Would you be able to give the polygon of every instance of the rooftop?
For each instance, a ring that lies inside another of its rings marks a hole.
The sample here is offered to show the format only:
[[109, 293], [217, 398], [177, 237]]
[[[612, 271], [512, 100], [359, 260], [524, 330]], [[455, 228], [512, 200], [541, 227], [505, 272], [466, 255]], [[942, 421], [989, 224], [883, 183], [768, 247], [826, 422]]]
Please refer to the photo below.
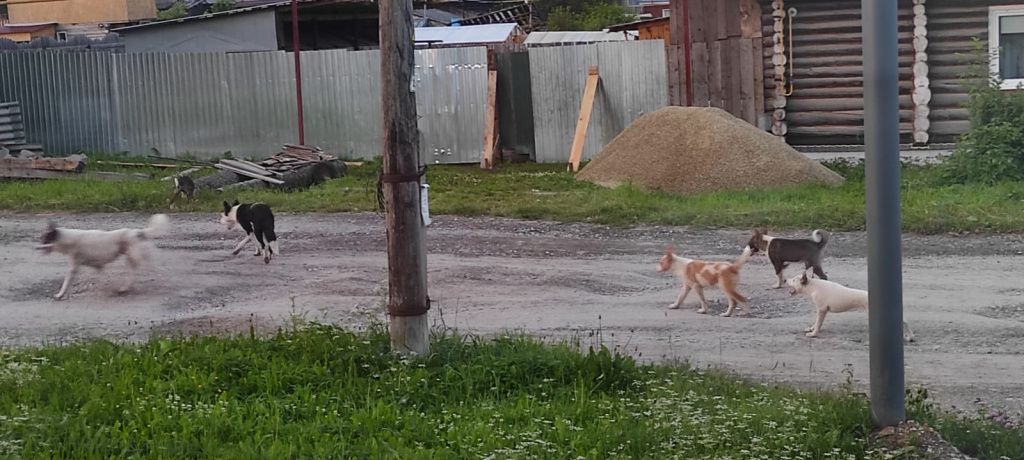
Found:
[[494, 24], [448, 27], [425, 27], [415, 28], [414, 39], [419, 42], [431, 42], [437, 44], [467, 44], [490, 43], [500, 43], [506, 41], [519, 26], [515, 23], [507, 23], [505, 24]]

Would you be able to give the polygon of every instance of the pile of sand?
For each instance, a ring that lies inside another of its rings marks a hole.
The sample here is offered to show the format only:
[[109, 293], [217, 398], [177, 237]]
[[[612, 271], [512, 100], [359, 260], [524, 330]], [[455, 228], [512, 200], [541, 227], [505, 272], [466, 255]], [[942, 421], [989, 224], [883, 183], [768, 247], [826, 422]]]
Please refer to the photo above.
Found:
[[783, 141], [717, 108], [669, 107], [640, 117], [619, 135], [577, 175], [577, 179], [612, 188], [628, 182], [645, 189], [687, 194], [810, 183], [837, 185], [844, 181], [841, 176], [794, 150]]

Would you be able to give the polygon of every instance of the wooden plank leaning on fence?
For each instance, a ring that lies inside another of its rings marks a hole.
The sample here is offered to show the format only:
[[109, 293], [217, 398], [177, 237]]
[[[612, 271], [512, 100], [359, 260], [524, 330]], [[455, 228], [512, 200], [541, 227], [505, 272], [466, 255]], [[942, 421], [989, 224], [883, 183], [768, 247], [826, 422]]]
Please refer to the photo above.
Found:
[[597, 66], [591, 66], [588, 71], [588, 75], [581, 105], [580, 113], [577, 124], [569, 159], [568, 170], [572, 172], [578, 172], [581, 159], [586, 138], [586, 134], [588, 127], [599, 82], [599, 74]]

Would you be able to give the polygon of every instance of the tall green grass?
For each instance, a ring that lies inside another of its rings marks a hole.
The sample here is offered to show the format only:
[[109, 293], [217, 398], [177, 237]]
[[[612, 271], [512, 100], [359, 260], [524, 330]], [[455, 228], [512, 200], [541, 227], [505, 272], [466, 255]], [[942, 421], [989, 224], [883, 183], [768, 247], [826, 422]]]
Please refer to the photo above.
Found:
[[[492, 172], [469, 166], [433, 166], [429, 171], [431, 213], [455, 215], [488, 215], [532, 219], [588, 222], [621, 226], [640, 224], [688, 225], [702, 228], [768, 226], [775, 228], [822, 227], [837, 231], [865, 228], [863, 166], [834, 163], [829, 165], [848, 178], [842, 187], [801, 186], [734, 192], [723, 192], [684, 197], [658, 192], [649, 192], [627, 185], [610, 190], [576, 180], [559, 165], [505, 165]], [[902, 180], [903, 230], [916, 233], [973, 232], [1018, 232], [1024, 230], [1024, 183], [1007, 182], [990, 185], [941, 185], [940, 172], [933, 166], [904, 166]], [[129, 182], [106, 182], [91, 180], [55, 180], [35, 182], [0, 182], [0, 210], [18, 212], [112, 212], [129, 211], [150, 212], [166, 210], [171, 184], [159, 181]], [[284, 212], [338, 212], [371, 211], [376, 208], [377, 163], [350, 168], [348, 176], [301, 192], [251, 191], [226, 195], [203, 191], [196, 202], [178, 209], [184, 211], [218, 212], [220, 199], [263, 201]]]
[[631, 359], [603, 349], [580, 355], [567, 346], [547, 346], [519, 336], [481, 342], [450, 336], [435, 340], [432, 354], [422, 360], [406, 361], [389, 353], [387, 337], [380, 333], [356, 335], [323, 325], [279, 334], [269, 340], [204, 338], [155, 340], [138, 347], [96, 342], [76, 346], [3, 353], [0, 365], [0, 456], [74, 458], [145, 457], [168, 458], [726, 458], [841, 458], [866, 455], [867, 411], [863, 401], [848, 396], [807, 394], [747, 384], [733, 377], [660, 367], [639, 366]]
[[[154, 339], [137, 347], [100, 341], [67, 346], [0, 352], [0, 458], [668, 458], [805, 459], [892, 458], [893, 453], [871, 445], [867, 402], [849, 392], [811, 393], [748, 383], [728, 375], [679, 367], [640, 365], [630, 358], [601, 348], [578, 353], [575, 344], [545, 344], [518, 335], [482, 340], [450, 335], [435, 337], [431, 355], [413, 361], [390, 354], [384, 332], [351, 333], [330, 326], [314, 325], [287, 330], [264, 340], [255, 337]], [[1024, 458], [1024, 432], [980, 422], [933, 418], [950, 435], [976, 427], [988, 433], [986, 438], [957, 437], [983, 459]]]

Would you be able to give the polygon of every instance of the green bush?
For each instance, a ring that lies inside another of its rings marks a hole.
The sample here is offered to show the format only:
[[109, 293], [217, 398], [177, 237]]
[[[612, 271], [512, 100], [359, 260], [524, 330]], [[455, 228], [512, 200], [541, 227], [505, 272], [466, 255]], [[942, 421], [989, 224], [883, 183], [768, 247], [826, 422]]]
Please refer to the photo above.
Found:
[[983, 51], [981, 42], [976, 41], [974, 57], [970, 63], [970, 69], [963, 79], [969, 89], [970, 98], [967, 107], [970, 113], [970, 131], [962, 137], [955, 151], [944, 164], [942, 178], [948, 184], [984, 183], [989, 184], [1006, 181], [1024, 181], [1024, 91], [1006, 91], [1001, 89], [1001, 80], [989, 73], [990, 56]]
[[216, 0], [214, 4], [211, 7], [211, 11], [215, 13], [220, 12], [231, 10], [236, 8], [236, 0]]
[[170, 8], [157, 12], [157, 19], [162, 20], [168, 20], [182, 18], [188, 16], [187, 10], [183, 2], [179, 0], [175, 2]]
[[547, 30], [556, 31], [577, 31], [582, 30], [597, 31], [613, 25], [629, 22], [633, 18], [621, 4], [604, 0], [589, 0], [575, 3], [570, 2], [552, 7], [545, 12]]

